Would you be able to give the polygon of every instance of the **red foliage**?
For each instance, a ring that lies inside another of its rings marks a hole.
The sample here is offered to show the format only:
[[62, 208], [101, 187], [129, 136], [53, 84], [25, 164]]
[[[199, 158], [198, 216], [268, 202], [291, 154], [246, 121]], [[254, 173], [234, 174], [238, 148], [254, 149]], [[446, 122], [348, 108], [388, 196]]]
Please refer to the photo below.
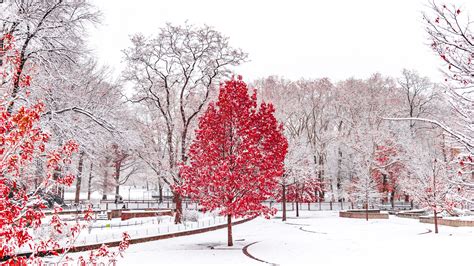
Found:
[[[317, 179], [304, 179], [297, 182], [289, 185], [286, 192], [286, 201], [291, 202], [306, 203], [317, 202], [319, 198], [318, 199], [317, 192], [322, 192], [321, 186], [321, 182]], [[278, 201], [282, 201], [280, 196]]]
[[[87, 225], [76, 222], [72, 226], [62, 221], [59, 213], [61, 208], [55, 208], [51, 219], [45, 219], [44, 209], [47, 207], [43, 202], [41, 193], [50, 191], [60, 186], [68, 186], [72, 184], [75, 176], [61, 171], [65, 166], [71, 162], [71, 156], [78, 150], [78, 145], [73, 141], [68, 141], [58, 149], [47, 149], [45, 144], [49, 141], [49, 135], [43, 132], [39, 125], [41, 114], [44, 110], [44, 104], [39, 102], [30, 106], [19, 106], [15, 109], [8, 110], [14, 100], [7, 96], [10, 88], [16, 81], [21, 88], [30, 84], [30, 77], [26, 75], [17, 76], [18, 54], [14, 49], [12, 37], [8, 35], [4, 37], [5, 45], [0, 54], [3, 60], [0, 76], [4, 81], [0, 91], [6, 93], [0, 100], [0, 259], [7, 265], [41, 264], [40, 254], [58, 255], [67, 252], [79, 233], [79, 231]], [[39, 177], [38, 187], [31, 187], [31, 177], [27, 174], [35, 159], [43, 161], [46, 157], [45, 168], [45, 177]], [[49, 234], [43, 238], [34, 234], [40, 228], [44, 222], [48, 222], [47, 227], [51, 229]], [[26, 248], [32, 252], [30, 256], [18, 256], [19, 251]], [[64, 246], [58, 242], [58, 235], [60, 240], [65, 240], [69, 246]], [[85, 218], [90, 217], [91, 208]]]
[[196, 132], [196, 137], [189, 151], [190, 164], [181, 166], [179, 171], [184, 183], [177, 189], [183, 194], [197, 201], [207, 210], [219, 209], [221, 214], [236, 217], [256, 216], [262, 214], [268, 217], [276, 212], [260, 203], [271, 197], [277, 185], [277, 178], [283, 174], [283, 164], [288, 145], [281, 126], [274, 117], [274, 107], [270, 104], [262, 103], [257, 109], [257, 99], [255, 91], [250, 97], [246, 84], [240, 78], [225, 82], [220, 88], [220, 93], [217, 103], [211, 103], [199, 123], [199, 128]]
[[399, 178], [403, 171], [404, 167], [402, 163], [397, 160], [398, 152], [397, 148], [391, 142], [387, 142], [386, 145], [382, 145], [378, 146], [375, 155], [376, 166], [372, 172], [372, 176], [376, 182], [377, 186], [379, 192], [383, 192], [398, 193], [397, 188]]

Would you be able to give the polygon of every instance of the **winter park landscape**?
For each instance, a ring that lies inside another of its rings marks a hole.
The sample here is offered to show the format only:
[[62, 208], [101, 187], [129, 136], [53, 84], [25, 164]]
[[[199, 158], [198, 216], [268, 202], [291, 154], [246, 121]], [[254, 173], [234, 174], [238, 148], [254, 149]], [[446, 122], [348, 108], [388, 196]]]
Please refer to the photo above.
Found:
[[372, 0], [350, 1], [242, 1], [234, 3], [219, 1], [0, 0], [0, 265], [470, 265], [474, 265], [474, 49], [473, 4], [468, 1], [378, 1]]

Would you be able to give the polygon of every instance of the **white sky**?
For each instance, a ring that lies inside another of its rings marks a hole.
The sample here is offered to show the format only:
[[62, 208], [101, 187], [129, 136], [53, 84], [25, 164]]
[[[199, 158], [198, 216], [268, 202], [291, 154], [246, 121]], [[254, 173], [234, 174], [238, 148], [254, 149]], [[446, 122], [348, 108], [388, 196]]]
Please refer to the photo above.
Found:
[[[154, 34], [167, 22], [183, 24], [186, 20], [195, 25], [206, 24], [212, 26], [230, 38], [230, 44], [235, 47], [239, 47], [249, 54], [250, 61], [236, 68], [235, 72], [244, 76], [247, 81], [270, 75], [278, 75], [295, 79], [328, 77], [334, 81], [351, 77], [365, 78], [377, 71], [385, 75], [398, 76], [403, 68], [415, 69], [437, 81], [441, 80], [439, 70], [441, 62], [429, 49], [423, 26], [421, 11], [426, 9], [427, 0], [294, 0], [290, 1], [260, 0], [221, 1], [217, 0], [94, 0], [95, 4], [101, 9], [104, 15], [103, 24], [91, 30], [90, 44], [102, 64], [112, 65], [117, 76], [123, 67], [121, 50], [130, 45], [129, 35], [140, 32], [148, 36]], [[470, 4], [465, 1], [447, 1], [460, 4], [463, 10], [469, 9], [473, 15], [474, 3]]]

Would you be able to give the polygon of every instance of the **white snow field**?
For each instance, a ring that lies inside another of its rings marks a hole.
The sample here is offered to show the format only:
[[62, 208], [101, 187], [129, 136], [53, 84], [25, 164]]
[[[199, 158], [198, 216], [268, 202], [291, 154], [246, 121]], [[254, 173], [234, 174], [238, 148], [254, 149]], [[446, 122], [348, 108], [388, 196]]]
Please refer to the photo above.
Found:
[[[420, 223], [416, 219], [400, 218], [392, 216], [387, 220], [371, 220], [367, 221], [359, 219], [339, 218], [336, 211], [301, 211], [301, 218], [293, 218], [294, 213], [289, 213], [288, 222], [282, 222], [280, 218], [269, 219], [257, 218], [249, 222], [233, 227], [234, 239], [234, 247], [226, 247], [226, 229], [195, 235], [132, 245], [127, 250], [124, 258], [119, 259], [118, 265], [262, 265], [268, 264], [283, 265], [449, 265], [474, 265], [473, 249], [474, 239], [474, 227], [454, 227], [440, 226], [440, 234], [428, 233], [433, 229], [433, 225]], [[243, 250], [247, 246], [248, 254], [262, 261], [255, 260], [244, 254]]]

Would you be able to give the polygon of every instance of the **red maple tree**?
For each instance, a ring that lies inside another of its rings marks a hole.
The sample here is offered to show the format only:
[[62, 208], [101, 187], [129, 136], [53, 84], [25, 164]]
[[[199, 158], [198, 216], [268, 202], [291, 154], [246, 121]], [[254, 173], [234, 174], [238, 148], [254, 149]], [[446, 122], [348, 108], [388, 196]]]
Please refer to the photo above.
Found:
[[283, 174], [285, 156], [287, 152], [288, 144], [286, 139], [282, 133], [283, 129], [274, 116], [274, 108], [272, 104], [261, 103], [257, 108], [257, 100], [256, 91], [250, 96], [247, 87], [239, 75], [238, 79], [232, 79], [221, 85], [218, 100], [215, 104], [211, 103], [199, 122], [199, 127], [196, 131], [196, 137], [189, 150], [189, 164], [180, 166], [180, 174], [183, 179], [183, 184], [178, 188], [181, 193], [198, 202], [207, 210], [211, 211], [216, 209], [220, 210], [220, 215], [227, 215], [228, 239], [228, 245], [233, 246], [231, 217], [250, 217], [260, 215], [268, 217], [277, 211], [261, 203], [272, 196], [277, 185], [277, 178]]

